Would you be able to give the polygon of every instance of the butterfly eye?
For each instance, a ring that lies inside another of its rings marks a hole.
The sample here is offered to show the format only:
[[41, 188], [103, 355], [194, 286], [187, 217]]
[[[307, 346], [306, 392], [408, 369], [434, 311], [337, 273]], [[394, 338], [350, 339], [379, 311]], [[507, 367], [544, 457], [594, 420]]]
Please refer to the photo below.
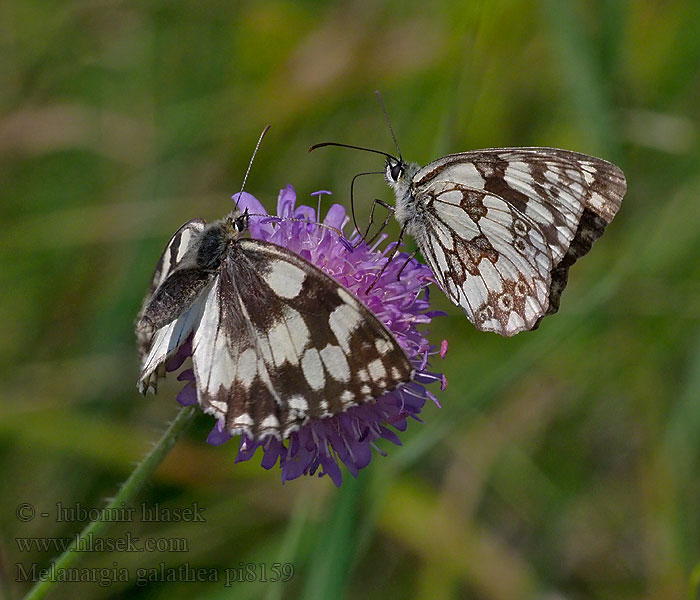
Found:
[[249, 217], [246, 209], [246, 212], [236, 218], [234, 225], [235, 229], [240, 233], [248, 229], [249, 223], [248, 225]]
[[390, 166], [390, 174], [393, 181], [397, 181], [403, 173], [404, 169], [402, 162], [398, 162]]

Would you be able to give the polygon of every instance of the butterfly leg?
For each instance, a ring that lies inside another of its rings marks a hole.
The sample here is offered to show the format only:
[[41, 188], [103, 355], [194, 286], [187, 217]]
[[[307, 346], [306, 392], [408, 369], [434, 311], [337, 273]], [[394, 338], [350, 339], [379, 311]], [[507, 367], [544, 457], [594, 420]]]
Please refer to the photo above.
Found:
[[401, 280], [400, 279], [401, 274], [406, 267], [413, 258], [414, 258], [418, 251], [418, 249], [415, 249], [406, 260], [402, 266], [397, 274], [397, 281]]
[[[368, 245], [372, 244], [386, 227], [393, 216], [394, 212], [394, 207], [379, 199], [374, 199], [370, 213], [368, 225], [363, 236], [362, 236]], [[374, 221], [374, 210], [378, 204], [389, 211], [389, 213], [380, 227], [373, 237], [368, 241], [366, 241], [367, 236]]]
[[397, 253], [399, 248], [401, 245], [407, 226], [410, 221], [407, 221], [402, 227], [395, 245], [388, 259], [379, 272], [372, 283], [365, 292], [367, 295], [380, 278]]
[[[366, 175], [379, 174], [383, 174], [383, 171], [376, 171], [372, 172], [362, 172], [357, 174], [352, 178], [350, 186], [350, 195], [351, 213], [353, 224], [355, 229], [359, 234], [360, 229], [357, 223], [354, 205], [354, 186], [356, 179], [362, 176]], [[362, 241], [363, 237], [360, 241]]]

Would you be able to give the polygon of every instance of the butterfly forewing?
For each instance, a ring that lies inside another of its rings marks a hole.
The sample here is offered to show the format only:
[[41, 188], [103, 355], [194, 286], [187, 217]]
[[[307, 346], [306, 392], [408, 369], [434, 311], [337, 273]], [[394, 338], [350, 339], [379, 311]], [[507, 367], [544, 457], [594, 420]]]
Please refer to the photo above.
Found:
[[543, 316], [556, 311], [571, 265], [588, 250], [617, 212], [626, 189], [624, 176], [619, 168], [606, 161], [575, 152], [550, 148], [497, 148], [444, 156], [421, 169], [412, 178], [410, 193], [416, 204], [410, 227], [446, 294], [462, 308], [479, 329], [496, 332], [507, 336], [536, 327]]
[[609, 223], [616, 214], [626, 190], [626, 182], [621, 170], [607, 161], [576, 152], [552, 148], [495, 148], [448, 155], [429, 164], [414, 175], [413, 186], [417, 191], [438, 181], [456, 181], [475, 189], [483, 189], [502, 198], [519, 211], [527, 215], [540, 226], [552, 251], [552, 257], [555, 264], [562, 258], [573, 238], [584, 208], [589, 208]]
[[390, 333], [362, 303], [325, 273], [289, 250], [260, 240], [239, 240], [223, 263], [219, 276], [207, 298], [204, 315], [193, 339], [193, 361], [199, 401], [204, 410], [224, 419], [228, 431], [256, 437], [268, 435], [285, 438], [309, 419], [328, 417], [361, 403], [373, 401], [411, 378], [412, 370], [406, 355]]

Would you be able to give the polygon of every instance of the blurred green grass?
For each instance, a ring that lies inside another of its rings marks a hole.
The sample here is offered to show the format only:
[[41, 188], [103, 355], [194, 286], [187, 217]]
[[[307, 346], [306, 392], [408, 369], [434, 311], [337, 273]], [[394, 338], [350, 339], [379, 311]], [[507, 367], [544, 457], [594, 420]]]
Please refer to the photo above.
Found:
[[[451, 341], [443, 368], [450, 381], [440, 409], [427, 405], [424, 424], [411, 423], [401, 448], [389, 447], [355, 481], [347, 474], [339, 492], [326, 479], [301, 479], [281, 487], [278, 474], [247, 463], [234, 465], [235, 447], [212, 448], [203, 442], [211, 423], [204, 415], [178, 444], [138, 502], [206, 506], [207, 523], [115, 524], [111, 535], [186, 537], [189, 553], [85, 554], [81, 566], [135, 568], [182, 564], [223, 569], [247, 563], [292, 562], [297, 572], [288, 585], [200, 583], [60, 584], [52, 597], [365, 598], [697, 598], [690, 579], [700, 560], [700, 266], [700, 143], [700, 11], [697, 2], [502, 0], [495, 2], [203, 2], [197, 3], [43, 2], [15, 0], [0, 6], [0, 213], [4, 227], [0, 256], [3, 401], [0, 407], [0, 461], [3, 471], [0, 562], [4, 598], [18, 598], [28, 587], [15, 581], [16, 563], [48, 565], [52, 553], [20, 553], [16, 536], [71, 536], [81, 525], [45, 519], [19, 523], [14, 510], [23, 501], [49, 512], [56, 503], [99, 506], [117, 487], [175, 412], [176, 382], [168, 382], [156, 399], [137, 396], [133, 322], [151, 270], [167, 237], [189, 217], [216, 218], [227, 212], [261, 128], [273, 124], [252, 171], [247, 188], [273, 209], [278, 189], [292, 182], [301, 200], [326, 187], [346, 206], [351, 175], [379, 166], [371, 156], [337, 150], [305, 152], [316, 141], [335, 140], [391, 150], [391, 141], [372, 91], [381, 89], [405, 158], [425, 162], [447, 152], [501, 145], [552, 145], [597, 154], [618, 162], [628, 176], [629, 190], [620, 213], [590, 255], [575, 267], [559, 313], [533, 332], [508, 340], [477, 332], [435, 289], [433, 298], [450, 316], [435, 321], [431, 336]], [[390, 197], [379, 178], [361, 182], [358, 198]], [[370, 201], [358, 203], [360, 218], [366, 219]]]

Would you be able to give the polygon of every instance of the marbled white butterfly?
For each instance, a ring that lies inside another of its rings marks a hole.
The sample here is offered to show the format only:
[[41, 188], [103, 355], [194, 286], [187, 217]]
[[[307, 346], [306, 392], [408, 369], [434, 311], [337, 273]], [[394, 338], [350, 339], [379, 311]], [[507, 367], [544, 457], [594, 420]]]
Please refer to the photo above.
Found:
[[494, 148], [447, 155], [422, 167], [386, 153], [328, 141], [311, 148], [334, 145], [372, 151], [386, 156], [384, 176], [397, 197], [395, 207], [390, 207], [401, 227], [401, 237], [406, 232], [414, 237], [421, 253], [430, 266], [439, 285], [452, 302], [461, 307], [478, 329], [508, 336], [536, 328], [543, 317], [556, 312], [567, 281], [569, 268], [588, 251], [617, 213], [626, 190], [625, 176], [618, 167], [607, 161], [576, 152], [552, 148]]
[[193, 219], [181, 227], [168, 243], [158, 263], [138, 318], [136, 329], [142, 365], [138, 385], [141, 392], [156, 391], [158, 378], [165, 374], [165, 364], [191, 336], [192, 356], [198, 403], [204, 411], [224, 420], [227, 432], [257, 438], [271, 435], [283, 440], [309, 420], [332, 416], [360, 403], [371, 402], [413, 378], [413, 370], [407, 356], [388, 329], [356, 297], [323, 271], [288, 249], [266, 241], [243, 237], [251, 217], [235, 208], [226, 218], [207, 225], [203, 219]]

